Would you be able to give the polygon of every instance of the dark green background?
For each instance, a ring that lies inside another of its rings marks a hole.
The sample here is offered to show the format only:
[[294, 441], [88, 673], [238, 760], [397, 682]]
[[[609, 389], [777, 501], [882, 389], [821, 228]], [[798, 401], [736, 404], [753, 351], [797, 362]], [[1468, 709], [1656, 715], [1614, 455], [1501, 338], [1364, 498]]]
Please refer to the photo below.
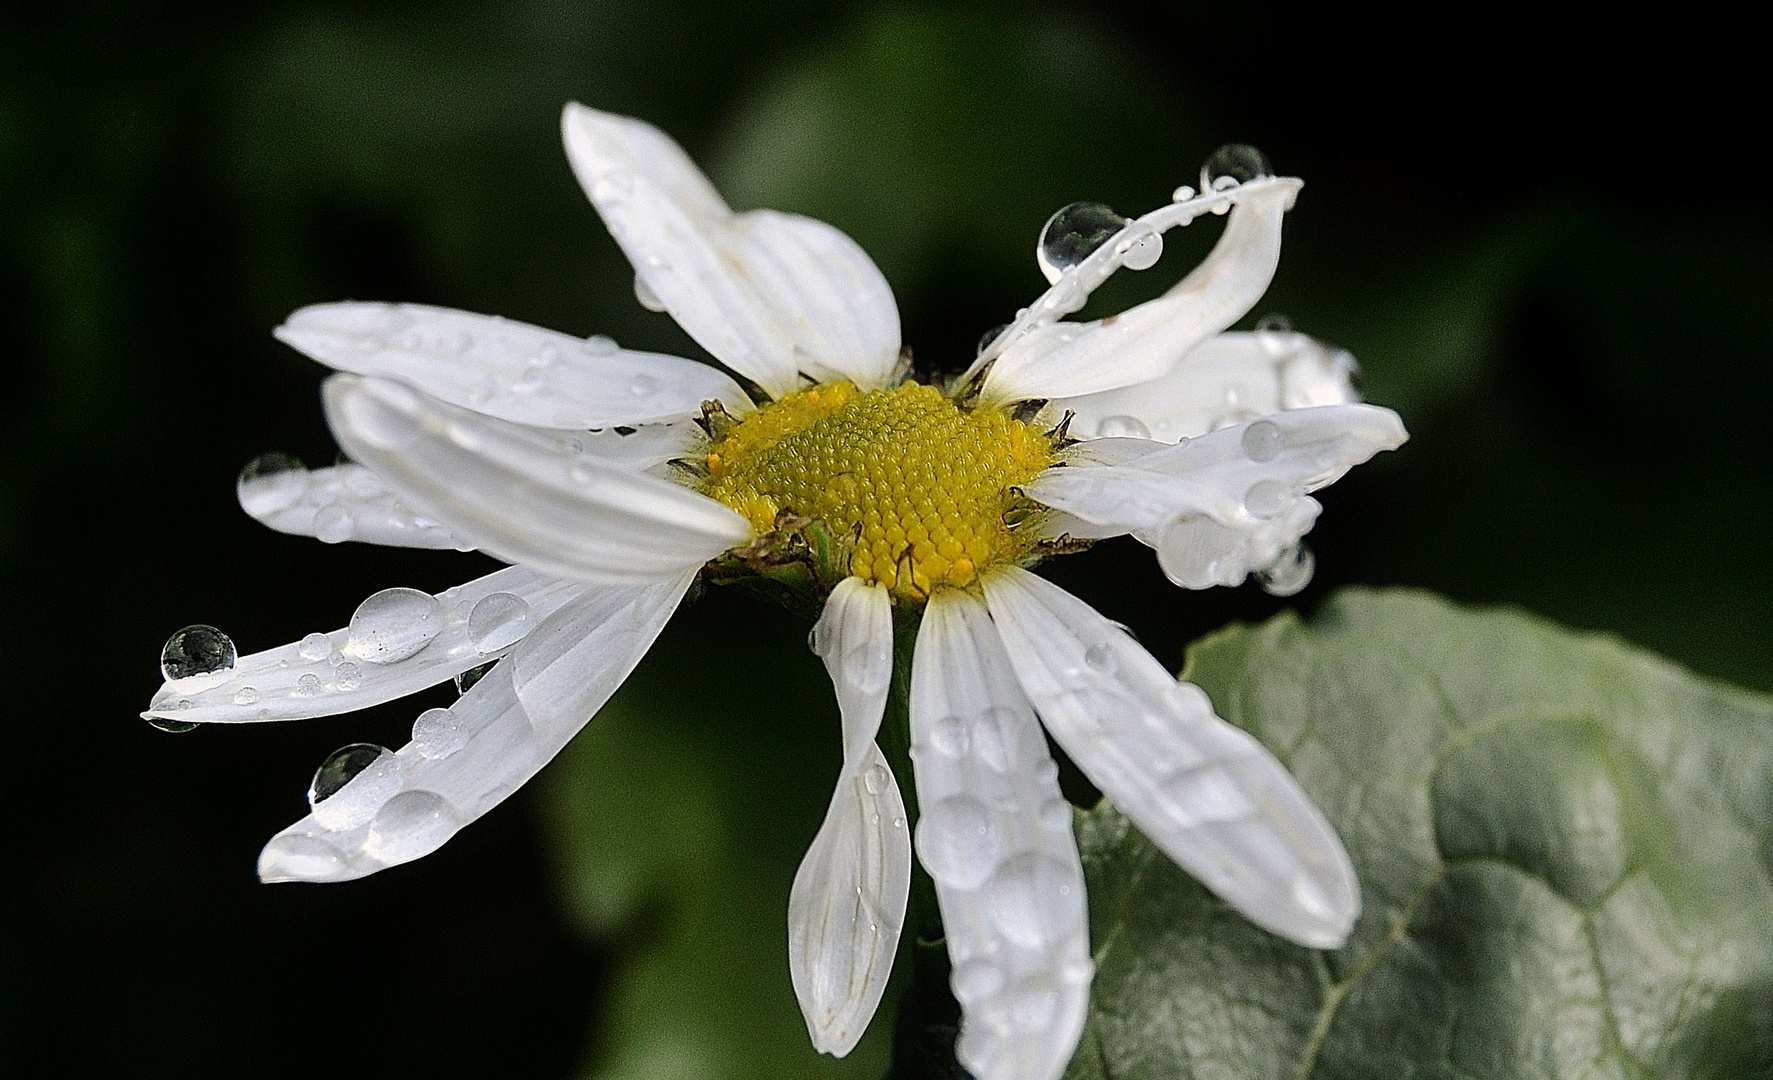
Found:
[[[1031, 247], [1049, 211], [1086, 197], [1135, 213], [1160, 204], [1220, 142], [1250, 141], [1306, 181], [1267, 310], [1355, 351], [1373, 399], [1401, 409], [1414, 439], [1326, 494], [1317, 584], [1285, 604], [1250, 588], [1187, 595], [1168, 587], [1143, 548], [1114, 542], [1049, 569], [1179, 668], [1184, 643], [1230, 620], [1260, 618], [1349, 582], [1422, 585], [1464, 601], [1508, 601], [1577, 626], [1611, 630], [1711, 675], [1773, 689], [1773, 443], [1763, 411], [1773, 392], [1773, 220], [1754, 158], [1764, 123], [1746, 87], [1743, 31], [1694, 14], [1680, 29], [1548, 31], [1526, 12], [1486, 11], [1453, 30], [1366, 15], [1289, 15], [1267, 5], [529, 3], [9, 4], [0, 21], [0, 587], [11, 620], [4, 828], [11, 853], [0, 910], [0, 1067], [15, 1075], [568, 1075], [600, 1059], [613, 950], [649, 933], [645, 919], [600, 939], [571, 911], [542, 793], [527, 791], [424, 862], [347, 887], [260, 888], [250, 876], [258, 844], [299, 813], [308, 771], [339, 743], [403, 740], [413, 704], [296, 725], [166, 736], [139, 722], [165, 635], [195, 620], [221, 625], [249, 652], [343, 624], [360, 598], [392, 583], [437, 590], [489, 567], [478, 556], [325, 546], [266, 532], [237, 510], [231, 487], [240, 464], [267, 448], [332, 460], [315, 395], [323, 371], [270, 340], [267, 330], [296, 305], [347, 297], [437, 302], [699, 356], [675, 326], [633, 303], [630, 273], [573, 182], [557, 144], [557, 110], [567, 98], [644, 117], [679, 137], [740, 208], [768, 204], [832, 219], [870, 248], [893, 283], [920, 364], [951, 369], [1041, 286]], [[827, 732], [833, 711], [793, 621], [742, 596], [713, 594], [675, 620], [624, 707], [670, 714], [674, 683], [716, 731], [726, 693], [748, 729], [720, 729], [756, 813], [751, 830], [722, 836], [739, 860], [765, 840], [790, 870], [823, 805], [826, 780], [748, 766]], [[1116, 282], [1103, 307], [1152, 294], [1212, 240], [1203, 222], [1151, 274]], [[786, 964], [756, 973], [779, 996]]]

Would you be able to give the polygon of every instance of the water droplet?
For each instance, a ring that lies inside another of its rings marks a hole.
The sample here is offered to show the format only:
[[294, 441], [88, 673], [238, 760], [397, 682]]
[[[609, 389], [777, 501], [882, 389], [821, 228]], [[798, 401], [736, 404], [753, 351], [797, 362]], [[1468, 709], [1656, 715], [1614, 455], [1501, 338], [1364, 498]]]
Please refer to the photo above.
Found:
[[628, 172], [617, 170], [613, 170], [600, 175], [593, 184], [592, 193], [595, 201], [620, 201], [632, 195], [634, 188], [634, 179]]
[[1118, 659], [1114, 645], [1110, 642], [1104, 641], [1095, 643], [1086, 649], [1084, 655], [1085, 666], [1095, 673], [1107, 676], [1112, 675], [1118, 670]]
[[237, 691], [233, 698], [234, 704], [245, 706], [255, 705], [260, 699], [260, 693], [255, 687], [246, 686]]
[[1283, 445], [1283, 434], [1277, 425], [1268, 420], [1259, 420], [1247, 425], [1242, 436], [1242, 448], [1246, 456], [1252, 461], [1258, 463], [1267, 463], [1276, 459], [1280, 453]]
[[310, 697], [319, 693], [322, 688], [322, 682], [319, 676], [313, 673], [305, 673], [298, 678], [295, 690], [296, 696]]
[[323, 633], [316, 632], [306, 635], [298, 645], [298, 654], [302, 659], [310, 661], [321, 661], [331, 657], [333, 646], [330, 636]]
[[950, 715], [937, 719], [930, 727], [930, 743], [937, 751], [949, 757], [959, 757], [967, 752], [970, 742], [969, 734], [962, 720], [957, 716]]
[[1037, 247], [1037, 262], [1049, 283], [1057, 283], [1064, 272], [1082, 262], [1123, 228], [1128, 221], [1106, 205], [1092, 202], [1075, 202], [1055, 212], [1048, 220], [1042, 230]]
[[437, 793], [423, 790], [409, 790], [392, 795], [375, 814], [365, 843], [365, 851], [382, 862], [391, 864], [410, 861], [432, 853], [453, 837], [460, 825], [455, 809]]
[[1119, 414], [1106, 417], [1099, 421], [1096, 428], [1096, 436], [1101, 437], [1127, 437], [1148, 439], [1152, 436], [1146, 424], [1138, 418], [1130, 415]]
[[891, 649], [885, 643], [864, 642], [847, 650], [844, 657], [844, 680], [863, 693], [873, 694], [885, 689], [891, 678]]
[[344, 868], [344, 857], [336, 847], [319, 837], [296, 834], [275, 837], [262, 851], [259, 861], [260, 876], [269, 881], [292, 880], [327, 880], [339, 874]]
[[1010, 325], [1006, 323], [997, 326], [985, 332], [979, 339], [974, 356], [982, 355], [986, 350]]
[[494, 661], [467, 669], [456, 676], [454, 681], [458, 694], [465, 694], [487, 674], [497, 662]]
[[433, 708], [422, 712], [414, 723], [412, 729], [412, 748], [422, 757], [428, 760], [439, 760], [449, 757], [464, 747], [469, 740], [469, 734], [462, 726], [460, 718], [449, 709]]
[[816, 656], [823, 656], [824, 639], [820, 631], [820, 624], [816, 623], [808, 632], [806, 640], [808, 649]]
[[971, 960], [957, 967], [953, 972], [951, 984], [956, 998], [969, 1005], [982, 999], [993, 996], [1001, 990], [1006, 979], [1001, 968], [987, 960]]
[[309, 474], [304, 464], [293, 456], [279, 452], [269, 452], [253, 458], [241, 471], [237, 480], [237, 497], [249, 515], [259, 518], [281, 511], [299, 500], [307, 490]]
[[594, 335], [586, 339], [584, 346], [585, 353], [594, 356], [602, 356], [614, 354], [619, 351], [619, 346], [613, 339], [605, 335]]
[[1311, 549], [1303, 544], [1297, 544], [1282, 554], [1273, 565], [1257, 572], [1255, 576], [1262, 588], [1271, 595], [1283, 597], [1295, 595], [1309, 585], [1315, 571], [1315, 556]]
[[400, 761], [386, 748], [375, 744], [355, 743], [341, 748], [329, 756], [316, 771], [309, 789], [309, 799], [316, 821], [330, 830], [348, 830], [368, 823], [379, 807], [401, 788]]
[[426, 647], [443, 628], [441, 603], [434, 596], [413, 589], [397, 587], [383, 590], [367, 598], [355, 611], [350, 622], [348, 638], [342, 651], [350, 656], [376, 664], [394, 663], [414, 655]]
[[1268, 313], [1261, 317], [1254, 326], [1257, 333], [1291, 333], [1293, 328], [1289, 318], [1283, 314], [1277, 313]]
[[1217, 585], [1235, 585], [1243, 578], [1244, 567], [1231, 558], [1242, 551], [1243, 535], [1206, 516], [1190, 516], [1173, 521], [1160, 532], [1157, 550], [1160, 566], [1173, 583], [1185, 588], [1202, 589]]
[[648, 310], [661, 313], [667, 309], [665, 304], [638, 273], [635, 278], [634, 290], [637, 299], [642, 306]]
[[189, 722], [179, 721], [161, 717], [148, 717], [147, 721], [149, 725], [161, 731], [175, 734], [188, 732], [196, 729], [199, 725]]
[[342, 691], [354, 691], [361, 685], [362, 673], [358, 665], [348, 661], [339, 664], [334, 673], [334, 682], [337, 688]]
[[1133, 240], [1125, 249], [1121, 258], [1122, 264], [1128, 268], [1137, 271], [1149, 269], [1159, 261], [1163, 250], [1163, 240], [1160, 234], [1153, 232]]
[[234, 644], [228, 636], [211, 625], [195, 624], [181, 629], [173, 634], [162, 648], [161, 669], [165, 679], [184, 691], [200, 691], [226, 682], [232, 675], [237, 656]]
[[1184, 202], [1194, 197], [1196, 191], [1193, 187], [1186, 185], [1178, 186], [1173, 192], [1172, 197], [1173, 202]]
[[1272, 167], [1263, 153], [1253, 146], [1232, 143], [1222, 146], [1208, 157], [1201, 170], [1200, 184], [1203, 192], [1224, 190], [1259, 178], [1273, 175]]
[[991, 706], [981, 711], [971, 729], [973, 743], [979, 757], [990, 768], [1001, 773], [1010, 773], [1019, 767], [1023, 758], [1023, 735], [1028, 729], [1027, 718], [1013, 709], [1003, 706]]
[[355, 523], [350, 513], [343, 507], [337, 504], [331, 504], [318, 509], [314, 518], [313, 529], [315, 538], [325, 543], [334, 544], [350, 539], [355, 529]]
[[884, 791], [891, 782], [891, 776], [887, 768], [883, 765], [876, 763], [869, 766], [864, 772], [863, 779], [864, 785], [869, 794], [877, 795]]
[[1296, 497], [1292, 490], [1282, 483], [1272, 480], [1261, 480], [1252, 485], [1245, 494], [1243, 501], [1244, 507], [1252, 516], [1265, 519], [1274, 517], [1291, 505]]
[[520, 597], [508, 592], [497, 592], [484, 597], [475, 604], [468, 619], [468, 632], [471, 643], [483, 655], [501, 650], [520, 640], [529, 627], [530, 605]]
[[629, 384], [629, 391], [632, 396], [639, 398], [649, 397], [657, 392], [661, 386], [659, 380], [651, 376], [641, 374], [633, 377]]
[[1183, 773], [1165, 782], [1166, 808], [1179, 823], [1187, 827], [1242, 817], [1253, 811], [1256, 806], [1220, 765], [1210, 764]]
[[1084, 922], [1084, 893], [1071, 867], [1056, 860], [1036, 854], [1026, 854], [1007, 863], [991, 880], [987, 888], [987, 903], [993, 923], [1010, 941], [1025, 948], [1044, 949], [1081, 930]]
[[923, 865], [935, 880], [947, 887], [968, 890], [979, 887], [990, 878], [1002, 856], [1002, 839], [987, 805], [972, 796], [958, 795], [940, 801], [928, 808], [916, 827], [916, 848]]

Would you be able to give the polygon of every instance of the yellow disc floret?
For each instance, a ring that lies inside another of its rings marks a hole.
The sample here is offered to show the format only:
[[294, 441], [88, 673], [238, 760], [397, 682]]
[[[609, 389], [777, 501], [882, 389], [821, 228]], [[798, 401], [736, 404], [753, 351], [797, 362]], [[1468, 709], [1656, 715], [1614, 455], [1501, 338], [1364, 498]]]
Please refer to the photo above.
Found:
[[884, 583], [901, 597], [924, 597], [937, 585], [967, 586], [987, 567], [1023, 558], [1034, 542], [1017, 537], [1004, 518], [1018, 497], [1012, 492], [1055, 461], [1052, 440], [1041, 430], [992, 407], [965, 412], [933, 387], [912, 382], [880, 391], [862, 391], [847, 383], [836, 383], [793, 394], [763, 406], [737, 424], [708, 453], [707, 493], [747, 517], [762, 533], [773, 529], [781, 512], [818, 520], [846, 544], [849, 573], [866, 581]]

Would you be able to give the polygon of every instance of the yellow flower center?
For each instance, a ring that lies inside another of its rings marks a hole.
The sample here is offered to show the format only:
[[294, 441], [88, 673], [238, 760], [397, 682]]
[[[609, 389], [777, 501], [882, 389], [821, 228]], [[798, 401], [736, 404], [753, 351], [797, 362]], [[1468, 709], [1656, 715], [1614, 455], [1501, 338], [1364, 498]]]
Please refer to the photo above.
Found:
[[761, 532], [772, 530], [781, 511], [822, 521], [845, 548], [850, 573], [868, 582], [883, 582], [904, 598], [923, 598], [937, 585], [965, 586], [990, 566], [1019, 560], [1034, 546], [1005, 520], [1018, 498], [1011, 489], [1026, 483], [1055, 460], [1051, 439], [1044, 432], [993, 407], [964, 412], [933, 387], [909, 382], [888, 390], [862, 391], [843, 381], [814, 388], [765, 405], [735, 425], [708, 453], [707, 494], [744, 515]]

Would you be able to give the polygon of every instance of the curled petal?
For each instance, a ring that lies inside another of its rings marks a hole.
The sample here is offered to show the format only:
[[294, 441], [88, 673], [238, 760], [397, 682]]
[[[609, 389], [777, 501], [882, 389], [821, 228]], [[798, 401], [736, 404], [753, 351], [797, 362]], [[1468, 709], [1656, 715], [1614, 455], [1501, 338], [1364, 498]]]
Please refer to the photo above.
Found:
[[1083, 444], [1084, 453], [1069, 467], [1048, 469], [1025, 488], [1030, 497], [1069, 515], [1046, 524], [1048, 529], [1084, 538], [1131, 534], [1158, 550], [1165, 572], [1180, 586], [1194, 588], [1239, 584], [1249, 573], [1269, 569], [1295, 548], [1322, 508], [1306, 494], [1328, 485], [1377, 452], [1401, 445], [1408, 436], [1396, 414], [1380, 407], [1356, 404], [1298, 409], [1221, 430], [1170, 447], [1151, 441], [1148, 453], [1136, 454], [1133, 440], [1112, 440], [1116, 453], [1093, 457], [1118, 464], [1092, 465], [1091, 443]]
[[241, 480], [236, 489], [240, 505], [249, 515], [274, 530], [289, 534], [314, 537], [330, 543], [352, 541], [399, 547], [438, 549], [472, 549], [439, 524], [419, 515], [399, 499], [371, 471], [360, 465], [349, 464], [313, 470], [295, 468]]
[[745, 519], [715, 501], [670, 482], [606, 463], [588, 454], [570, 454], [554, 436], [431, 400], [396, 383], [340, 374], [327, 381], [323, 393], [328, 420], [341, 445], [355, 459], [369, 467], [406, 501], [488, 553], [565, 577], [609, 583], [637, 583], [671, 579], [753, 536]]
[[279, 339], [333, 369], [399, 381], [439, 400], [503, 420], [540, 427], [572, 430], [668, 421], [696, 415], [703, 400], [719, 399], [735, 414], [752, 404], [730, 377], [710, 366], [674, 356], [622, 350], [606, 338], [583, 339], [502, 318], [416, 304], [344, 302], [313, 305], [296, 311], [274, 332]]
[[[354, 646], [350, 627], [239, 658], [228, 680], [197, 692], [185, 692], [175, 683], [167, 683], [157, 692], [144, 716], [190, 723], [243, 723], [311, 718], [359, 710], [417, 692], [505, 654], [547, 617], [585, 591], [586, 585], [521, 567], [510, 567], [435, 595], [435, 633], [416, 651], [398, 661], [378, 663], [364, 658], [368, 651]], [[415, 614], [425, 613], [421, 600]]]
[[[452, 838], [459, 829], [492, 809], [540, 770], [607, 699], [650, 646], [689, 584], [689, 574], [672, 581], [643, 587], [593, 588], [544, 622], [512, 659], [497, 664], [450, 708], [427, 711], [415, 724], [413, 741], [369, 765], [315, 807], [315, 811], [273, 837], [259, 856], [259, 876], [266, 882], [350, 880], [427, 855]], [[575, 721], [566, 721], [560, 713], [537, 716], [524, 704], [524, 687], [557, 678], [552, 669], [564, 664], [596, 690], [573, 701]], [[624, 624], [612, 635], [583, 615], [588, 609], [608, 615], [608, 622]], [[580, 637], [590, 637], [611, 648], [574, 649]]]
[[795, 390], [800, 371], [817, 378], [846, 377], [867, 388], [885, 385], [898, 358], [899, 323], [890, 288], [864, 252], [840, 231], [812, 219], [765, 211], [734, 216], [691, 160], [668, 136], [643, 122], [569, 104], [562, 117], [563, 138], [575, 174], [645, 286], [692, 337], [718, 359], [778, 397]]
[[911, 844], [904, 806], [894, 776], [875, 742], [891, 680], [893, 641], [891, 605], [886, 588], [850, 577], [833, 589], [812, 638], [832, 677], [842, 714], [844, 762], [826, 817], [796, 875], [789, 903], [790, 974], [814, 1046], [822, 1052], [845, 1057], [865, 1032], [885, 989], [902, 925], [910, 882]]
[[1070, 432], [1081, 437], [1141, 437], [1171, 443], [1285, 410], [1356, 402], [1360, 399], [1353, 385], [1354, 358], [1300, 333], [1264, 331], [1222, 333], [1203, 342], [1167, 373], [1149, 381], [1089, 395], [1052, 400], [1050, 407], [1054, 414], [1075, 413]]
[[956, 1055], [978, 1080], [1052, 1080], [1062, 1074], [1081, 1036], [1092, 978], [1084, 879], [1072, 829], [1073, 816], [1059, 789], [1055, 765], [985, 606], [967, 592], [942, 589], [928, 603], [916, 644], [911, 689], [911, 726], [920, 817], [916, 832], [917, 853], [936, 885], [963, 1020]]
[[1297, 180], [1265, 180], [1246, 185], [1230, 211], [1225, 230], [1208, 258], [1163, 296], [1111, 317], [1086, 324], [1055, 322], [1039, 325], [1009, 342], [987, 374], [981, 395], [999, 401], [1080, 396], [1142, 383], [1166, 374], [1199, 344], [1238, 321], [1265, 292], [1278, 263], [1282, 220], [1301, 186]]
[[1024, 570], [1012, 566], [984, 578], [987, 601], [1016, 674], [1050, 732], [1083, 771], [1166, 854], [1257, 925], [1297, 943], [1316, 948], [1337, 948], [1345, 941], [1361, 906], [1353, 866], [1338, 836], [1284, 766], [1254, 737], [1217, 717], [1207, 696], [1193, 685], [1176, 681], [1122, 629], [1067, 592]]

